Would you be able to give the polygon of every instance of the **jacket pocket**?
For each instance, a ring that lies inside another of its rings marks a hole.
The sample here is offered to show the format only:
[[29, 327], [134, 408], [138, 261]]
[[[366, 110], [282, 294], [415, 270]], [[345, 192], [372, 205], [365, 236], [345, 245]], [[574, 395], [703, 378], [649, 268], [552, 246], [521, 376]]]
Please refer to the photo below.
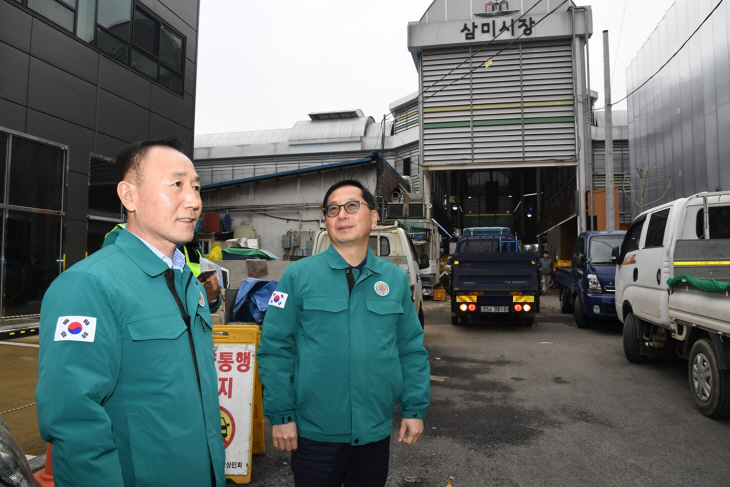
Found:
[[334, 313], [340, 312], [345, 310], [349, 307], [346, 298], [340, 297], [316, 296], [305, 298], [302, 304], [303, 311], [322, 311]]
[[140, 319], [128, 322], [127, 325], [131, 340], [136, 342], [140, 341], [155, 340], [174, 340], [180, 337], [187, 329], [185, 324], [179, 316], [172, 317], [168, 315], [160, 315]]
[[404, 311], [401, 303], [397, 301], [380, 300], [376, 299], [370, 299], [372, 300], [367, 300], [366, 305], [368, 310], [378, 315], [404, 314]]

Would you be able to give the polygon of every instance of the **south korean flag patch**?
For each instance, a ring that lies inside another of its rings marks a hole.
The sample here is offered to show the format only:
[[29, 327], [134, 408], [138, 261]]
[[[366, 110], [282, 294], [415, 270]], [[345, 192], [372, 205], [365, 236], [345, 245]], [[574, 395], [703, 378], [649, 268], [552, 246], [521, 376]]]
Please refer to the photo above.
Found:
[[58, 318], [54, 337], [54, 341], [70, 341], [93, 342], [95, 338], [96, 324], [97, 320], [95, 317], [81, 316], [63, 316]]
[[288, 297], [288, 293], [279, 292], [275, 291], [272, 295], [270, 300], [268, 304], [270, 306], [275, 306], [281, 308], [285, 308], [285, 304]]

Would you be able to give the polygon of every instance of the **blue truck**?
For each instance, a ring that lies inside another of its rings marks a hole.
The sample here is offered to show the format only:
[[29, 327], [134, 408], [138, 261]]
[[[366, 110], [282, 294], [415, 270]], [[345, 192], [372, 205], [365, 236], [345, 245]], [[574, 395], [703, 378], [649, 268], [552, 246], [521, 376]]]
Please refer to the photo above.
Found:
[[513, 318], [518, 325], [533, 326], [535, 313], [539, 311], [539, 283], [537, 267], [537, 255], [533, 252], [520, 252], [517, 240], [506, 227], [479, 227], [464, 229], [456, 245], [456, 252], [451, 259], [451, 319], [454, 326], [467, 325], [470, 316]]
[[606, 320], [617, 319], [615, 300], [615, 274], [616, 264], [612, 257], [612, 251], [614, 247], [620, 246], [626, 231], [592, 231], [581, 233], [578, 237], [570, 266], [556, 266], [555, 277], [560, 293], [560, 306], [563, 313], [573, 312], [576, 324], [580, 328], [588, 328], [593, 320]]

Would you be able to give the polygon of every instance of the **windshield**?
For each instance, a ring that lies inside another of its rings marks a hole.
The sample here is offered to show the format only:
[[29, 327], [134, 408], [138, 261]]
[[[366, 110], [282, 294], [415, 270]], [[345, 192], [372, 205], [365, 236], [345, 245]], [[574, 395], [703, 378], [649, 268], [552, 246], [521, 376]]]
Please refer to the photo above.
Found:
[[612, 264], [611, 257], [611, 253], [613, 248], [621, 245], [623, 239], [623, 235], [595, 237], [590, 240], [590, 250], [589, 254], [592, 264]]
[[483, 253], [506, 252], [517, 252], [517, 243], [513, 236], [473, 235], [462, 237], [457, 243], [456, 253]]

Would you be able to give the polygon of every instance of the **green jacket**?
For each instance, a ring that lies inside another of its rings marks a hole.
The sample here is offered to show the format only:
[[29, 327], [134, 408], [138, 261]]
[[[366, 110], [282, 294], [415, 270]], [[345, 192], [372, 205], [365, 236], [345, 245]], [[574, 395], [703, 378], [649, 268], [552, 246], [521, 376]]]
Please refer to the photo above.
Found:
[[262, 328], [262, 337], [258, 353], [259, 369], [264, 388], [264, 411], [273, 425], [296, 421], [299, 435], [312, 440], [363, 445], [384, 439], [392, 433], [394, 406], [400, 401], [401, 416], [408, 418], [424, 418], [430, 399], [430, 369], [427, 353], [423, 345], [423, 331], [414, 309], [407, 275], [400, 267], [377, 257], [368, 250], [366, 263], [350, 295], [345, 270], [350, 267], [332, 246], [326, 251], [296, 262], [286, 269], [269, 304]]
[[225, 456], [221, 433], [217, 375], [214, 363], [211, 318], [203, 288], [187, 267], [174, 272], [175, 287], [191, 319], [191, 329], [200, 382], [199, 386], [187, 327], [163, 274], [169, 267], [130, 232], [121, 232], [114, 244], [105, 247], [64, 272], [51, 284], [42, 302], [40, 330], [39, 378], [36, 393], [39, 426], [42, 438], [52, 444], [54, 479], [57, 486], [81, 486], [130, 487], [173, 485], [211, 486], [211, 464], [219, 487], [225, 485], [224, 470]]
[[[122, 233], [126, 228], [126, 224], [118, 224], [109, 232], [105, 236], [102, 248], [103, 248], [114, 243], [121, 232]], [[196, 278], [200, 273], [200, 264], [192, 262], [189, 257], [187, 250], [184, 245], [178, 245], [178, 249], [185, 253], [186, 263]], [[219, 292], [217, 300], [211, 304], [209, 303], [210, 312], [215, 313], [222, 306], [221, 292]], [[198, 249], [199, 256], [202, 256], [202, 252]]]

